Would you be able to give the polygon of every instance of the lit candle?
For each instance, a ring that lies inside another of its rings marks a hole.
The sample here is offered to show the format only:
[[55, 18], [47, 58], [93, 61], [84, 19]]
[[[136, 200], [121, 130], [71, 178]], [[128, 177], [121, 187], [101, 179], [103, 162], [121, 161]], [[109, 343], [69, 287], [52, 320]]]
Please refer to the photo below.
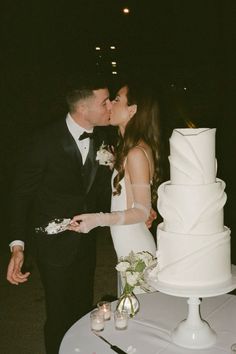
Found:
[[104, 316], [102, 312], [98, 309], [94, 309], [90, 314], [91, 324], [91, 329], [95, 331], [102, 331], [104, 328]]
[[128, 324], [128, 320], [129, 316], [127, 311], [115, 311], [114, 316], [115, 324], [115, 328], [119, 330], [123, 330], [127, 328]]
[[110, 320], [111, 316], [111, 303], [107, 301], [100, 301], [102, 302], [98, 302], [97, 306], [102, 313], [103, 313], [105, 321], [106, 320]]

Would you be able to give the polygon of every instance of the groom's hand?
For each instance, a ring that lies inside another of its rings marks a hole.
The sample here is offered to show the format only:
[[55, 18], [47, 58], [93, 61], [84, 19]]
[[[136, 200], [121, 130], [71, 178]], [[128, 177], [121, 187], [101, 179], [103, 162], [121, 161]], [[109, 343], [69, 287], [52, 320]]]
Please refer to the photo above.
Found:
[[9, 262], [7, 273], [7, 280], [12, 284], [18, 285], [19, 283], [23, 283], [27, 281], [30, 274], [30, 272], [22, 273], [21, 270], [24, 260], [24, 253], [21, 246], [13, 246], [13, 249], [11, 258]]

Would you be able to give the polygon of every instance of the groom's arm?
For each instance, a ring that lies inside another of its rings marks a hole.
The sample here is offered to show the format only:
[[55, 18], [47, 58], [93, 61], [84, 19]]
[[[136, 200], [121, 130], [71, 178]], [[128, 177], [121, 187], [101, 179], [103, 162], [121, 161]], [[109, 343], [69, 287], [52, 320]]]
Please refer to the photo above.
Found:
[[19, 246], [15, 245], [12, 249], [12, 255], [10, 260], [9, 263], [7, 271], [7, 280], [11, 283], [17, 285], [20, 283], [26, 282], [30, 274], [29, 272], [23, 273], [21, 271], [22, 266], [24, 262], [24, 253], [22, 247], [23, 246]]
[[42, 148], [42, 143], [37, 139], [31, 142], [28, 146], [21, 154], [19, 158], [15, 174], [15, 180], [12, 189], [10, 205], [10, 236], [9, 240], [12, 254], [9, 263], [7, 273], [7, 280], [11, 283], [17, 285], [26, 281], [30, 273], [28, 272], [23, 274], [21, 270], [24, 260], [24, 245], [25, 237], [29, 223], [29, 216], [35, 194], [40, 185], [40, 184], [45, 166], [44, 150]]
[[33, 206], [36, 193], [40, 186], [46, 166], [46, 155], [43, 144], [43, 139], [39, 137], [34, 137], [24, 150], [20, 153], [15, 172], [15, 177], [11, 191], [10, 204], [10, 233], [9, 241], [11, 242], [16, 240], [25, 241]]

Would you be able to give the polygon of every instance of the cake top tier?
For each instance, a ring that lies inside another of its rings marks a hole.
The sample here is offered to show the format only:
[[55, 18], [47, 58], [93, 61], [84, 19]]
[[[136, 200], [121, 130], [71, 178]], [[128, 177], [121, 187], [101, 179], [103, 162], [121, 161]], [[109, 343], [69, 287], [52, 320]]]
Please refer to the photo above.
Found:
[[176, 129], [174, 130], [170, 139], [170, 154], [169, 158], [170, 166], [170, 175], [172, 184], [187, 184], [194, 185], [215, 183], [216, 179], [216, 165], [217, 167], [215, 156], [215, 137], [216, 129], [204, 128], [187, 128], [185, 129]]

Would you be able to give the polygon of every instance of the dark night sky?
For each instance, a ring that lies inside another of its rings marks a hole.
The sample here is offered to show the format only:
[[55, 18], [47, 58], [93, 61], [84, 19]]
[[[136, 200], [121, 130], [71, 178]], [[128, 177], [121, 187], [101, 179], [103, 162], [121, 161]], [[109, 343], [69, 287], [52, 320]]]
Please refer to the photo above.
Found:
[[[34, 101], [33, 108], [44, 104], [43, 96], [53, 99], [52, 92], [57, 90], [57, 85], [62, 82], [65, 76], [85, 67], [89, 68], [94, 62], [94, 46], [98, 44], [107, 47], [111, 44], [116, 44], [118, 51], [120, 69], [135, 70], [140, 74], [150, 74], [167, 82], [175, 81], [180, 84], [190, 86], [193, 90], [200, 87], [200, 91], [205, 92], [215, 91], [218, 96], [222, 94], [218, 91], [228, 92], [232, 79], [232, 73], [234, 65], [232, 46], [235, 40], [234, 21], [236, 14], [233, 10], [234, 1], [212, 0], [199, 1], [171, 0], [166, 1], [110, 0], [52, 0], [48, 1], [38, 0], [4, 0], [1, 23], [2, 29], [2, 74], [4, 85], [7, 90], [6, 95], [19, 94], [20, 99], [19, 103], [27, 101], [27, 94]], [[130, 9], [130, 15], [123, 15], [121, 10], [126, 4]], [[220, 98], [225, 101], [225, 96]]]
[[[1, 133], [1, 146], [0, 160], [3, 172], [0, 176], [4, 191], [6, 181], [11, 173], [16, 149], [23, 139], [40, 125], [61, 115], [64, 109], [62, 93], [66, 77], [84, 68], [90, 68], [94, 63], [94, 45], [106, 47], [113, 43], [118, 47], [118, 70], [136, 71], [139, 75], [150, 76], [150, 80], [160, 80], [168, 88], [173, 81], [177, 86], [177, 91], [182, 91], [184, 86], [189, 87], [185, 98], [194, 108], [188, 112], [195, 112], [192, 117], [199, 119], [200, 124], [218, 127], [218, 156], [220, 160], [220, 172], [228, 183], [231, 195], [235, 194], [232, 171], [232, 159], [229, 163], [229, 156], [235, 155], [234, 110], [236, 79], [235, 63], [236, 21], [235, 1], [225, 0], [177, 0], [100, 0], [1, 0], [1, 44], [2, 112], [0, 121]], [[131, 12], [125, 16], [121, 11], [124, 6], [129, 7]]]
[[[136, 72], [141, 76], [146, 76], [152, 81], [159, 81], [169, 88], [171, 83], [175, 83], [175, 89], [178, 93], [187, 87], [187, 92], [181, 94], [191, 107], [188, 111], [189, 118], [195, 120], [197, 124], [205, 124], [220, 127], [223, 120], [232, 121], [233, 111], [232, 103], [234, 99], [236, 81], [234, 44], [236, 39], [235, 34], [235, 2], [228, 0], [207, 0], [203, 1], [169, 0], [164, 1], [152, 0], [56, 0], [4, 0], [2, 4], [1, 19], [2, 40], [1, 53], [3, 112], [0, 122], [9, 132], [13, 127], [16, 134], [15, 141], [23, 134], [27, 135], [32, 130], [48, 121], [57, 117], [64, 112], [63, 95], [67, 76], [95, 66], [95, 45], [107, 48], [113, 43], [117, 48], [118, 72], [123, 70]], [[130, 7], [130, 15], [124, 15], [121, 11], [124, 6]], [[8, 135], [4, 133], [4, 145]]]
[[[82, 61], [96, 42], [106, 43], [112, 41], [118, 43], [123, 52], [124, 59], [129, 61], [138, 55], [144, 61], [166, 66], [172, 71], [187, 66], [190, 70], [200, 65], [204, 65], [210, 61], [214, 66], [219, 64], [223, 55], [222, 48], [226, 43], [228, 35], [227, 31], [229, 16], [232, 16], [230, 7], [226, 1], [153, 1], [125, 1], [117, 0], [97, 1], [81, 0], [73, 1], [53, 0], [46, 2], [38, 0], [13, 1], [8, 0], [3, 11], [3, 38], [5, 42], [7, 65], [15, 65], [15, 60], [18, 60], [19, 66], [25, 67], [29, 65], [49, 68], [60, 69], [72, 62], [74, 66], [77, 60]], [[121, 12], [122, 4], [130, 5], [130, 15], [125, 16]]]

